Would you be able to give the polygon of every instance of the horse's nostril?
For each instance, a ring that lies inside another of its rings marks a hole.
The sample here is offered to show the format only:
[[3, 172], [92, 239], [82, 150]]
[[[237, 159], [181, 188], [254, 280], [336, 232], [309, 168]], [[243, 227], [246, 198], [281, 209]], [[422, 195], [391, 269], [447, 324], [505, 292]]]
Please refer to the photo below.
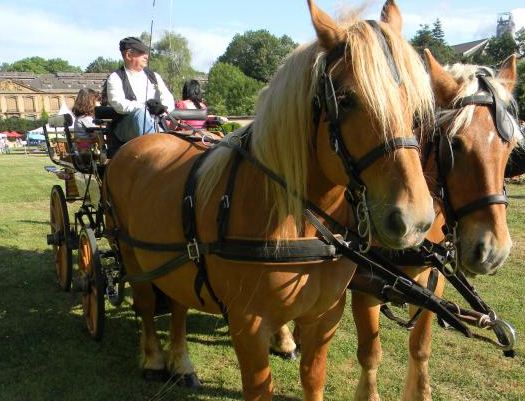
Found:
[[394, 233], [400, 236], [404, 236], [407, 232], [408, 230], [407, 224], [406, 224], [404, 219], [403, 218], [403, 214], [399, 211], [393, 211], [388, 218], [387, 223], [388, 228]]
[[475, 248], [474, 252], [474, 256], [477, 261], [479, 262], [483, 262], [487, 259], [489, 251], [488, 247], [486, 246], [485, 242], [479, 242]]
[[432, 222], [427, 222], [429, 223], [423, 223], [421, 226], [421, 230], [422, 232], [426, 232], [431, 228], [432, 224]]

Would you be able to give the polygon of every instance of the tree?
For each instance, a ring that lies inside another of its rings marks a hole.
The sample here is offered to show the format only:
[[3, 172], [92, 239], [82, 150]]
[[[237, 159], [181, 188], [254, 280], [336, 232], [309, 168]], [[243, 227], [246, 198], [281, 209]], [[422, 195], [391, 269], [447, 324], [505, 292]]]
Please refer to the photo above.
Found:
[[82, 71], [80, 67], [70, 65], [68, 61], [58, 58], [47, 60], [41, 57], [29, 57], [16, 61], [11, 64], [2, 64], [2, 71], [32, 72], [36, 74], [40, 74], [62, 72], [80, 72]]
[[[200, 74], [191, 67], [191, 53], [189, 49], [187, 39], [180, 35], [173, 32], [165, 31], [160, 40], [154, 43], [151, 50], [150, 68], [159, 73], [169, 88], [176, 96], [181, 93], [184, 81], [195, 76], [195, 75]], [[149, 43], [149, 34], [143, 33], [140, 38], [146, 43]]]
[[431, 32], [433, 37], [437, 42], [445, 44], [446, 43], [445, 38], [445, 36], [440, 19], [436, 19], [436, 21], [435, 21]]
[[517, 50], [519, 57], [525, 57], [525, 27], [517, 31], [516, 34], [515, 39], [517, 47]]
[[518, 51], [518, 46], [511, 33], [507, 32], [499, 37], [491, 37], [485, 49], [483, 57], [478, 57], [475, 61], [480, 64], [496, 66], [502, 62], [508, 57]]
[[228, 46], [224, 54], [217, 61], [231, 64], [239, 68], [245, 75], [263, 82], [267, 83], [271, 78], [284, 59], [297, 45], [289, 36], [285, 35], [279, 38], [271, 34], [266, 30], [259, 30], [255, 31], [248, 31], [243, 34], [236, 34]]
[[206, 98], [210, 110], [217, 114], [226, 115], [253, 115], [255, 111], [255, 104], [258, 93], [262, 88], [264, 84], [252, 78], [247, 76], [237, 67], [227, 63], [217, 62], [210, 69], [206, 91]]
[[109, 73], [119, 68], [124, 62], [112, 59], [107, 59], [99, 56], [86, 67], [85, 72], [88, 73]]
[[0, 131], [9, 131], [26, 132], [42, 126], [47, 122], [43, 118], [36, 120], [31, 120], [14, 117], [11, 117], [6, 119], [0, 119]]
[[70, 65], [68, 61], [58, 58], [53, 58], [55, 59], [51, 59], [47, 60], [47, 69], [50, 73], [65, 72], [78, 72], [79, 74], [83, 70], [79, 67]]
[[450, 46], [446, 43], [444, 34], [440, 20], [438, 18], [434, 23], [432, 28], [427, 24], [420, 25], [420, 29], [415, 34], [411, 41], [412, 46], [422, 55], [425, 48], [428, 48], [432, 53], [435, 58], [443, 64], [450, 64], [458, 61], [458, 57]]

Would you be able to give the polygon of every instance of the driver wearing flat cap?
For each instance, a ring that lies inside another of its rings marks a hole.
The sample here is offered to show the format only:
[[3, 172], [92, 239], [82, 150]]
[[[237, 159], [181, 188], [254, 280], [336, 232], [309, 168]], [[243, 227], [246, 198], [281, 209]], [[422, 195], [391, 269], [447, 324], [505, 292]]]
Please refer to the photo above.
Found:
[[149, 48], [137, 37], [126, 37], [120, 41], [119, 48], [125, 65], [109, 75], [107, 82], [107, 103], [114, 108], [117, 113], [122, 114], [122, 118], [117, 122], [113, 132], [120, 141], [125, 142], [136, 137], [147, 133], [156, 132], [154, 115], [172, 111], [174, 107], [174, 98], [160, 76], [147, 68]]

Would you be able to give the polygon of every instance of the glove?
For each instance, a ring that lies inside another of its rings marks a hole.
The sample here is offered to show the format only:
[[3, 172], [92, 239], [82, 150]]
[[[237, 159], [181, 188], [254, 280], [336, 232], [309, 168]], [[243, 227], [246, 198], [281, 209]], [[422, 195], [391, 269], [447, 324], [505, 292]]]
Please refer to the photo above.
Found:
[[150, 99], [146, 101], [146, 105], [147, 109], [151, 115], [154, 115], [159, 116], [163, 114], [167, 111], [167, 107], [163, 105], [162, 104], [161, 102], [155, 99]]

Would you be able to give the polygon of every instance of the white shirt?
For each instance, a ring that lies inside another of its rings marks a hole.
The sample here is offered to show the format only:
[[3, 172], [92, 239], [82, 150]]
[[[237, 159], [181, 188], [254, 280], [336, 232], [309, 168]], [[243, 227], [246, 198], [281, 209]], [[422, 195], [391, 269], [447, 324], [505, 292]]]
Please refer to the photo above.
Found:
[[123, 114], [129, 113], [135, 110], [144, 108], [147, 100], [153, 98], [160, 101], [166, 107], [170, 113], [174, 108], [174, 99], [172, 95], [159, 74], [155, 73], [157, 80], [156, 86], [149, 81], [145, 72], [143, 71], [138, 72], [125, 69], [126, 74], [137, 100], [131, 101], [126, 99], [121, 79], [115, 71], [108, 77], [107, 84], [108, 103], [114, 108], [116, 112]]

